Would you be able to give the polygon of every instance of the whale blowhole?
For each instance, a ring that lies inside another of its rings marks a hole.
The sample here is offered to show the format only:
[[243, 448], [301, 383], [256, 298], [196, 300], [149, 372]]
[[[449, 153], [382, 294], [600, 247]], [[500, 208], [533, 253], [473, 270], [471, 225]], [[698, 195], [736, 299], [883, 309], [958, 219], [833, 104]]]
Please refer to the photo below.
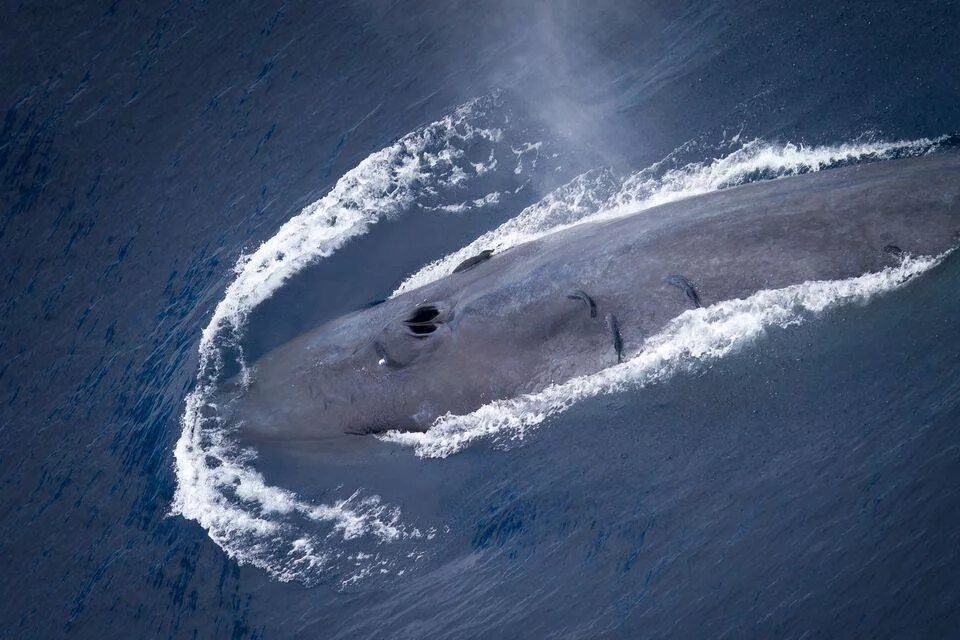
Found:
[[424, 304], [417, 307], [409, 317], [403, 321], [410, 332], [417, 337], [423, 337], [435, 332], [439, 323], [440, 310], [436, 305], [430, 304]]
[[434, 305], [430, 304], [426, 304], [417, 307], [409, 318], [404, 321], [408, 324], [420, 324], [434, 321], [439, 315], [439, 309]]

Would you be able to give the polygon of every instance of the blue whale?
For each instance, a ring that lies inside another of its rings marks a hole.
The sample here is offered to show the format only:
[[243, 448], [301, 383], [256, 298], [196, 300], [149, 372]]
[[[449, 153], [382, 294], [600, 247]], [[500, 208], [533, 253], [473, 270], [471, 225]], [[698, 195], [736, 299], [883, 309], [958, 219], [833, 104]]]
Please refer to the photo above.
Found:
[[612, 366], [673, 318], [690, 308], [812, 280], [844, 279], [883, 269], [910, 254], [937, 255], [955, 246], [960, 228], [960, 155], [944, 154], [855, 166], [741, 186], [664, 205], [629, 216], [581, 224], [495, 254], [485, 252], [446, 277], [372, 307], [333, 320], [291, 340], [254, 362], [252, 383], [227, 380], [213, 401], [217, 411], [249, 437], [273, 440], [313, 440], [394, 430], [425, 431], [444, 413], [466, 413], [494, 400], [512, 397]]

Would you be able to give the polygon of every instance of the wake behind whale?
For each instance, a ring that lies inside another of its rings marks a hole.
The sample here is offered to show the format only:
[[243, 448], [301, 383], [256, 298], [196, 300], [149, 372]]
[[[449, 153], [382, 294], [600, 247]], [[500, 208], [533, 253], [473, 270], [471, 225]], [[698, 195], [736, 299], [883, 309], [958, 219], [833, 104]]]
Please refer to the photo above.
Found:
[[954, 246], [960, 225], [960, 156], [948, 155], [860, 166], [744, 186], [665, 205], [621, 219], [583, 224], [498, 253], [486, 252], [457, 266], [450, 275], [375, 306], [328, 323], [265, 355], [255, 363], [253, 381], [237, 379], [222, 387], [216, 404], [226, 420], [239, 423], [246, 438], [312, 440], [391, 431], [426, 432], [444, 416], [472, 413], [486, 404], [531, 394], [616, 365], [688, 308], [746, 298], [762, 290], [781, 289], [810, 281], [835, 281], [880, 271], [902, 257], [884, 247], [915, 255], [940, 255]]

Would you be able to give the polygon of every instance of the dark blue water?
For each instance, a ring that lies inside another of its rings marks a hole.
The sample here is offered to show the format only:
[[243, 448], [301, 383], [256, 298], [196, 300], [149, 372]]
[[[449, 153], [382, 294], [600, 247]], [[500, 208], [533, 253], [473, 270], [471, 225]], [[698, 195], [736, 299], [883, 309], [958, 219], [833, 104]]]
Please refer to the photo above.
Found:
[[[955, 431], [960, 418], [959, 260], [954, 256], [907, 287], [767, 334], [746, 349], [643, 390], [585, 400], [515, 443], [483, 439], [446, 458], [420, 458], [412, 449], [375, 440], [349, 458], [309, 450], [264, 449], [255, 465], [268, 481], [321, 505], [361, 489], [402, 512], [401, 523], [432, 535], [392, 542], [325, 536], [326, 549], [383, 558], [388, 569], [352, 581], [347, 561], [283, 582], [261, 565], [239, 563], [196, 522], [171, 513], [177, 482], [174, 454], [187, 394], [196, 386], [200, 335], [234, 276], [233, 265], [370, 155], [476, 97], [496, 96], [481, 120], [504, 131], [494, 146], [498, 169], [461, 187], [424, 188], [389, 218], [292, 279], [249, 317], [241, 346], [253, 358], [311, 325], [389, 295], [406, 276], [502, 223], [582, 171], [602, 166], [635, 172], [665, 157], [678, 166], [728, 154], [746, 139], [826, 145], [942, 136], [960, 131], [960, 6], [956, 3], [606, 3], [289, 3], [276, 7], [236, 4], [7, 4], [3, 6], [0, 149], [0, 479], [0, 637], [951, 637], [960, 622], [960, 452]], [[497, 192], [501, 200], [463, 213], [436, 214], [435, 208]], [[482, 163], [492, 145], [467, 148]]]

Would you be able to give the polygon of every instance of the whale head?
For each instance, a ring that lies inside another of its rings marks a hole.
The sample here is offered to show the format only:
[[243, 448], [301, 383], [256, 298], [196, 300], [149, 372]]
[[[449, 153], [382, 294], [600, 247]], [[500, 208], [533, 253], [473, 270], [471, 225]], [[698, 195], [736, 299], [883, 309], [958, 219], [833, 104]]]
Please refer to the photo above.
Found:
[[[599, 368], [606, 359], [615, 362], [615, 355], [603, 350], [604, 326], [579, 299], [572, 299], [556, 287], [531, 287], [530, 273], [508, 278], [495, 272], [485, 279], [458, 273], [449, 277], [459, 281], [452, 290], [445, 281], [333, 320], [262, 356], [246, 378], [238, 376], [225, 383], [214, 401], [220, 414], [258, 439], [284, 440], [315, 439], [390, 431], [425, 431], [443, 414], [468, 412], [488, 402], [509, 397], [567, 379], [585, 368]], [[481, 267], [493, 270], [498, 266], [495, 259]]]

